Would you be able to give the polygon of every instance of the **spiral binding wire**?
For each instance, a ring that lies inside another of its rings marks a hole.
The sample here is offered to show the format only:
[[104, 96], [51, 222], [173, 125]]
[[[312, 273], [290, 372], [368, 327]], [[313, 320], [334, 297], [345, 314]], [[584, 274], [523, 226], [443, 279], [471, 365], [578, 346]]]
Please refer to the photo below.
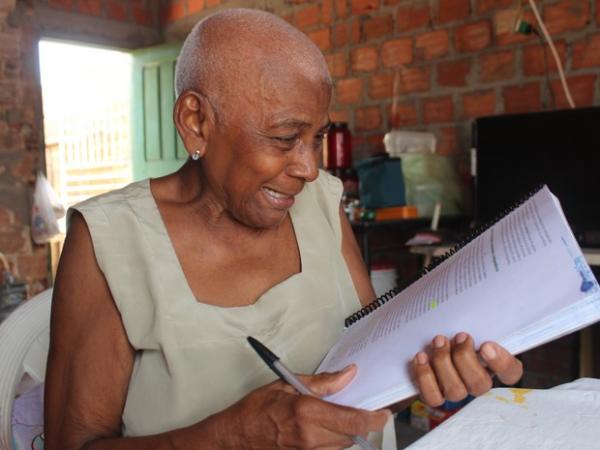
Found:
[[416, 276], [410, 278], [405, 282], [383, 294], [361, 309], [346, 318], [344, 324], [346, 329], [347, 328], [373, 312], [396, 296], [399, 293], [411, 285], [426, 274], [448, 259], [469, 243], [527, 201], [531, 197], [544, 188], [544, 184], [538, 186], [519, 200], [503, 210], [492, 219], [487, 222], [476, 227], [464, 238], [443, 255], [432, 259], [431, 263], [418, 272]]

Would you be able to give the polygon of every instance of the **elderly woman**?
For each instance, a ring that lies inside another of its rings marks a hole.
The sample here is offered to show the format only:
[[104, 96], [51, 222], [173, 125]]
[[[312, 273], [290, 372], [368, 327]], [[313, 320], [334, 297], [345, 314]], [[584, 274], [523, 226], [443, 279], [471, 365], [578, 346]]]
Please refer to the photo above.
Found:
[[[177, 65], [174, 121], [190, 157], [179, 171], [161, 178], [142, 181], [78, 205], [71, 211], [70, 226], [57, 276], [51, 323], [51, 342], [46, 385], [46, 446], [47, 450], [339, 448], [352, 446], [351, 436], [381, 429], [389, 416], [388, 410], [371, 412], [340, 406], [297, 394], [292, 388], [277, 380], [246, 343], [245, 337], [252, 334], [267, 344], [298, 373], [311, 373], [340, 334], [344, 317], [375, 297], [349, 224], [340, 208], [341, 183], [318, 169], [322, 141], [329, 125], [328, 110], [332, 88], [325, 61], [316, 47], [301, 33], [277, 17], [260, 11], [230, 10], [213, 15], [195, 26], [185, 43]], [[482, 365], [469, 336], [463, 333], [451, 340], [439, 335], [434, 339], [431, 353], [418, 352], [414, 360], [415, 378], [426, 401], [432, 404], [486, 391], [491, 385], [489, 369], [507, 383], [520, 378], [521, 364], [495, 343], [486, 343], [479, 353], [488, 367]], [[305, 383], [322, 395], [339, 390], [349, 382], [357, 369], [350, 367], [339, 373], [304, 377]]]

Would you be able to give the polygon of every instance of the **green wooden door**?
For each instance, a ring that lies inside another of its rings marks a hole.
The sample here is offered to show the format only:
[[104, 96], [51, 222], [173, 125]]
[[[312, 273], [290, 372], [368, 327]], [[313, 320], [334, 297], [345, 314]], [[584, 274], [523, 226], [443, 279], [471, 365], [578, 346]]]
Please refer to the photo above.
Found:
[[134, 181], [149, 177], [158, 177], [176, 171], [183, 163], [188, 156], [182, 142], [177, 133], [172, 118], [172, 112], [175, 99], [174, 88], [174, 75], [176, 59], [182, 44], [169, 44], [140, 50], [133, 52], [132, 121], [132, 160]]

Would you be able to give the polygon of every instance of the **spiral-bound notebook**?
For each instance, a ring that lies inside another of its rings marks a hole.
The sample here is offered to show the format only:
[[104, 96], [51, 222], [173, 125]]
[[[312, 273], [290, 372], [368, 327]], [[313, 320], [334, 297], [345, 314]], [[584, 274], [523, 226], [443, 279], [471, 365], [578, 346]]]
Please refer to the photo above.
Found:
[[479, 230], [449, 253], [426, 268], [418, 279], [404, 289], [396, 289], [346, 319], [346, 327], [339, 341], [332, 347], [316, 372], [339, 370], [352, 362], [358, 365], [357, 376], [345, 389], [327, 398], [331, 402], [373, 410], [387, 406], [416, 394], [417, 390], [411, 380], [410, 363], [415, 353], [427, 347], [436, 333], [451, 337], [461, 330], [472, 334], [477, 346], [488, 340], [498, 341], [514, 355], [579, 329], [600, 320], [600, 289], [573, 235], [556, 198], [545, 185], [487, 227]]

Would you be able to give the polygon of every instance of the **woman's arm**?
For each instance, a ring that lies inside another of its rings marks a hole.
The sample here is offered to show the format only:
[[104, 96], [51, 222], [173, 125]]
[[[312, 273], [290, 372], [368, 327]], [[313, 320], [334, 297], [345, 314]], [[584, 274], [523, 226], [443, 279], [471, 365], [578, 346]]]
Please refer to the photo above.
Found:
[[[128, 341], [120, 316], [103, 275], [96, 262], [90, 235], [83, 218], [74, 213], [61, 258], [54, 293], [51, 320], [51, 336], [45, 390], [45, 444], [47, 450], [70, 450], [203, 449], [258, 449], [283, 447], [304, 448], [340, 448], [351, 445], [350, 435], [382, 429], [387, 419], [387, 412], [369, 412], [333, 405], [314, 398], [297, 395], [290, 387], [278, 382], [257, 389], [227, 409], [189, 427], [145, 437], [125, 438], [121, 436], [121, 418], [136, 353]], [[305, 382], [314, 390], [324, 395], [340, 390], [354, 376], [355, 368], [344, 372], [306, 377]]]

